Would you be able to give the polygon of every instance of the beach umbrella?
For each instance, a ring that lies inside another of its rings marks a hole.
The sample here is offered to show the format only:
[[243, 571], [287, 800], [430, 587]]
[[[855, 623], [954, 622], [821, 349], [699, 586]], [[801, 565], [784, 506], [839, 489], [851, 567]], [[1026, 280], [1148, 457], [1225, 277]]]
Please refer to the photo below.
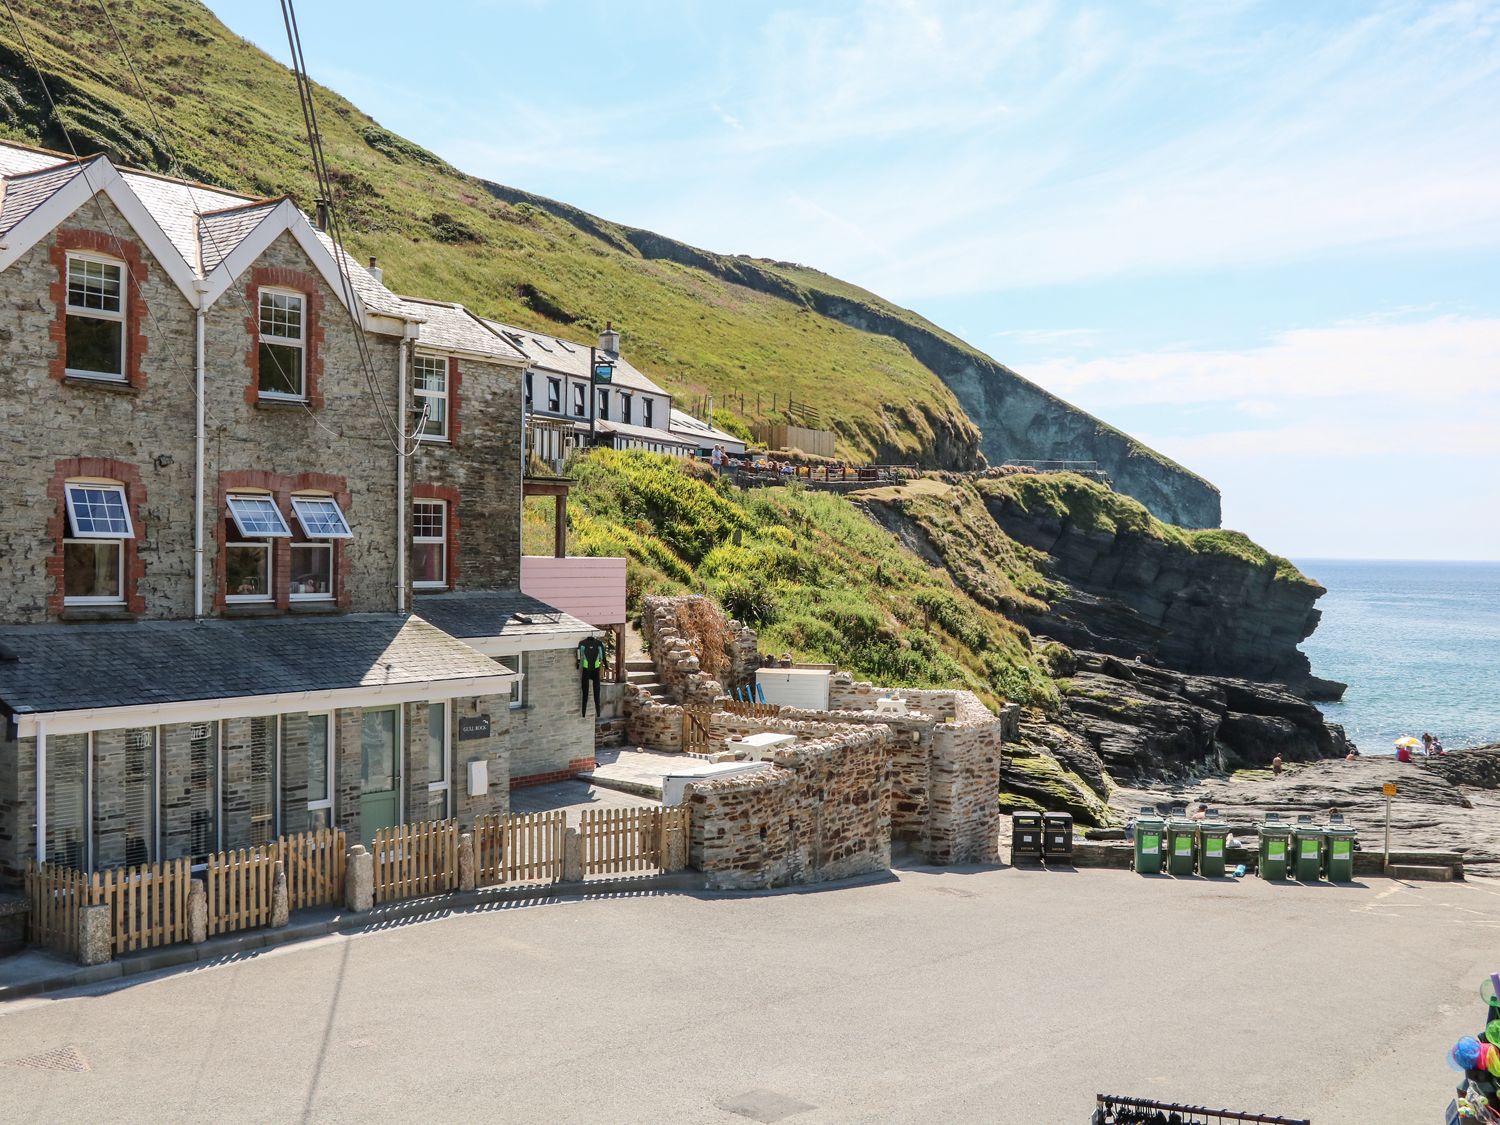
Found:
[[1395, 747], [1401, 747], [1414, 748], [1422, 745], [1421, 740], [1408, 736], [1396, 740]]

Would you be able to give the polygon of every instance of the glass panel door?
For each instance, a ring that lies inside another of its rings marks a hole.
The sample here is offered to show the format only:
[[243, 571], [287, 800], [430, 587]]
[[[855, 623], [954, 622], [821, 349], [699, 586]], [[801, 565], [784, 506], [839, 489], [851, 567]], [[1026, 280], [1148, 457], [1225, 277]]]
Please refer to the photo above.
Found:
[[365, 709], [361, 722], [361, 790], [360, 825], [363, 842], [369, 846], [376, 830], [399, 824], [400, 708], [395, 708]]

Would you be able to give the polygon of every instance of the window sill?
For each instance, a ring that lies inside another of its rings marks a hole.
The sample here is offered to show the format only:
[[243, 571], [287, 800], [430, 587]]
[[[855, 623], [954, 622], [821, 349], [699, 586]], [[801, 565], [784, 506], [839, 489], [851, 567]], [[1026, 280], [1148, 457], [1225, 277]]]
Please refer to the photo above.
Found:
[[131, 611], [124, 606], [96, 605], [65, 605], [61, 613], [61, 620], [68, 622], [133, 622], [139, 619], [139, 615]]
[[440, 594], [450, 592], [450, 586], [444, 585], [421, 586], [413, 585], [413, 593], [416, 595], [431, 594]]
[[255, 409], [276, 412], [311, 410], [311, 406], [306, 399], [283, 399], [259, 397], [255, 403]]
[[418, 435], [416, 439], [420, 444], [427, 445], [447, 445], [451, 444], [451, 439], [445, 436], [441, 437], [424, 435]]
[[322, 615], [330, 615], [344, 612], [335, 600], [319, 601], [294, 601], [289, 602], [289, 612], [295, 614]]
[[141, 390], [124, 379], [118, 380], [109, 378], [88, 376], [69, 373], [64, 376], [63, 385], [103, 391], [107, 393], [130, 395], [138, 395]]
[[264, 603], [226, 603], [221, 610], [221, 616], [228, 617], [241, 617], [245, 618], [256, 617], [280, 616], [285, 612], [282, 608], [271, 602]]

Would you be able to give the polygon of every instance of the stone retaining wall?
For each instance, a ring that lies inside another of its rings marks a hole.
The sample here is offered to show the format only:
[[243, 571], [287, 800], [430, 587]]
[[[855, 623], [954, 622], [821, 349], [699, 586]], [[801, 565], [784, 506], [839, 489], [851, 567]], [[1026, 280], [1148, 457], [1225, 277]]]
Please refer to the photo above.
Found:
[[[677, 702], [707, 705], [725, 694], [724, 685], [703, 671], [690, 641], [680, 633], [677, 613], [683, 605], [702, 602], [709, 605], [714, 613], [724, 617], [716, 605], [699, 594], [677, 597], [651, 596], [645, 597], [641, 616], [641, 627], [660, 681]], [[732, 686], [745, 682], [759, 663], [758, 639], [754, 631], [732, 619], [723, 618], [731, 637], [728, 654], [730, 665], [727, 678]]]
[[777, 753], [772, 767], [761, 772], [694, 784], [689, 790], [692, 813], [690, 860], [705, 876], [708, 888], [743, 890], [828, 881], [890, 868], [890, 786], [887, 759], [889, 732], [881, 728], [801, 724], [809, 735], [817, 725], [823, 735]]
[[657, 751], [682, 752], [682, 720], [683, 710], [682, 706], [657, 703], [637, 688], [627, 687], [624, 704], [627, 744]]

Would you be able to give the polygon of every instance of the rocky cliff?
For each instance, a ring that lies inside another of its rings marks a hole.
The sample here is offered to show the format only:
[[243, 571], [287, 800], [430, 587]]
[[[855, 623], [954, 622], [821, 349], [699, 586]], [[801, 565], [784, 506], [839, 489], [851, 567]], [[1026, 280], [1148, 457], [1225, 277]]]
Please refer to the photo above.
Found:
[[1091, 481], [1069, 474], [1010, 474], [977, 482], [976, 486], [993, 520], [1008, 537], [1042, 554], [1042, 571], [1055, 582], [1041, 609], [1022, 609], [1022, 622], [1035, 634], [1048, 636], [1072, 647], [1112, 654], [1193, 674], [1279, 683], [1308, 698], [1337, 699], [1345, 685], [1315, 677], [1298, 644], [1313, 632], [1321, 616], [1314, 604], [1325, 591], [1281, 558], [1270, 555], [1234, 532], [1187, 531], [1162, 524], [1137, 504]]

